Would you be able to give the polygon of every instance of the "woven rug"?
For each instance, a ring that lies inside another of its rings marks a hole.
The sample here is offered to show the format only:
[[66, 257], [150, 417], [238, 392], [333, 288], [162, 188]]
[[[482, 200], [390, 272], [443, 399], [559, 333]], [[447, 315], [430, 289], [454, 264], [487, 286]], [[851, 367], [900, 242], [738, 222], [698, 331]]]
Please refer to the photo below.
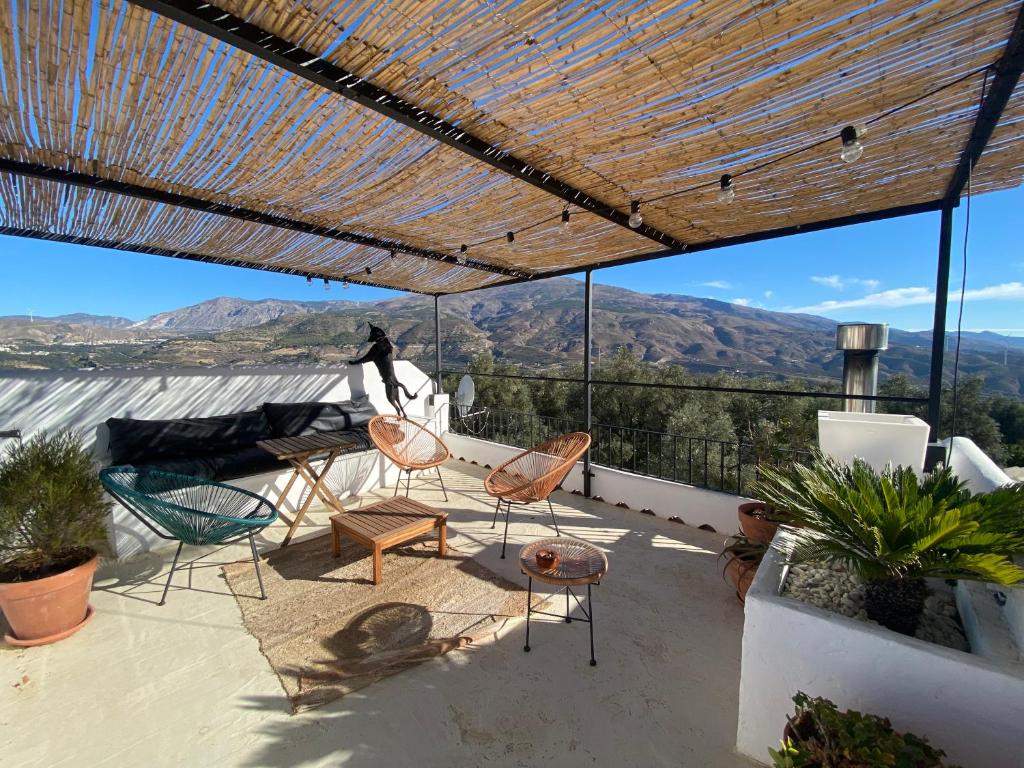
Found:
[[373, 586], [371, 551], [343, 538], [341, 558], [332, 558], [329, 535], [277, 549], [260, 559], [268, 600], [261, 600], [252, 561], [224, 565], [227, 582], [241, 608], [246, 629], [259, 641], [261, 650], [278, 675], [295, 712], [319, 706], [431, 658], [448, 653], [491, 634], [508, 618], [525, 616], [526, 591], [489, 570], [449, 545], [446, 557], [438, 559], [436, 541], [417, 542], [384, 551], [382, 585]]

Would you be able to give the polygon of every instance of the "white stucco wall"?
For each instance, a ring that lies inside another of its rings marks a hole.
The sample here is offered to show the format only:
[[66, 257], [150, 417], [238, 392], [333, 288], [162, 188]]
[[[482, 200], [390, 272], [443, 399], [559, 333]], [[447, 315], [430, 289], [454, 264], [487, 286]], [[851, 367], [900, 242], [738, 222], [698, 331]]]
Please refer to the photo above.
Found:
[[947, 448], [947, 462], [954, 473], [963, 481], [967, 483], [967, 487], [974, 493], [981, 493], [990, 491], [1013, 482], [1012, 478], [1005, 472], [969, 438], [959, 436], [954, 438], [947, 438], [941, 441]]
[[947, 649], [779, 596], [783, 570], [781, 555], [772, 550], [761, 565], [746, 598], [742, 652], [737, 751], [759, 761], [767, 763], [767, 748], [777, 746], [792, 705], [791, 696], [799, 690], [831, 699], [842, 709], [850, 708], [890, 718], [897, 730], [920, 734], [948, 753], [950, 761], [971, 768], [1022, 768], [1024, 764], [1024, 675], [1019, 667], [1000, 666], [970, 654]]
[[[239, 369], [225, 368], [185, 368], [169, 370], [0, 372], [0, 430], [19, 428], [26, 440], [38, 431], [69, 427], [80, 432], [96, 453], [100, 465], [109, 463], [104, 421], [111, 417], [154, 419], [207, 416], [254, 409], [264, 402], [342, 401], [367, 395], [380, 413], [392, 413], [378, 373], [371, 365], [323, 368], [269, 367]], [[330, 487], [342, 497], [395, 482], [398, 473], [373, 450], [337, 460], [329, 476]], [[411, 362], [395, 361], [397, 378], [419, 397], [411, 402], [402, 401], [410, 418], [429, 418], [432, 429], [447, 429], [447, 407], [435, 409], [433, 393], [433, 382]], [[113, 546], [119, 557], [166, 544], [117, 505], [111, 520]], [[235, 485], [252, 490], [276, 501], [291, 469], [231, 481]], [[288, 501], [294, 506], [305, 489], [298, 482]]]
[[[601, 496], [606, 502], [613, 504], [624, 502], [633, 510], [649, 509], [661, 518], [676, 516], [692, 526], [708, 524], [720, 532], [731, 533], [738, 529], [737, 506], [750, 499], [640, 475], [592, 464], [593, 477], [591, 487], [592, 494]], [[455, 457], [494, 467], [522, 452], [522, 449], [448, 432], [445, 439]], [[583, 491], [583, 465], [580, 461], [561, 486], [568, 491]]]

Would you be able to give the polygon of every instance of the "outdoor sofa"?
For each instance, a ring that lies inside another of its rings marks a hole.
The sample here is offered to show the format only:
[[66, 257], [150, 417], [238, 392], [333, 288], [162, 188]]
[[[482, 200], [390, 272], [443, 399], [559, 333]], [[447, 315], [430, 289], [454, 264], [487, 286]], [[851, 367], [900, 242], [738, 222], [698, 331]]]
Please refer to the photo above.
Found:
[[106, 421], [111, 464], [153, 468], [210, 480], [224, 481], [289, 468], [288, 462], [279, 460], [256, 444], [265, 439], [322, 433], [345, 433], [355, 438], [353, 447], [344, 453], [356, 453], [374, 448], [365, 427], [377, 412], [368, 397], [342, 402], [266, 403], [254, 410], [207, 417], [154, 420], [111, 418]]

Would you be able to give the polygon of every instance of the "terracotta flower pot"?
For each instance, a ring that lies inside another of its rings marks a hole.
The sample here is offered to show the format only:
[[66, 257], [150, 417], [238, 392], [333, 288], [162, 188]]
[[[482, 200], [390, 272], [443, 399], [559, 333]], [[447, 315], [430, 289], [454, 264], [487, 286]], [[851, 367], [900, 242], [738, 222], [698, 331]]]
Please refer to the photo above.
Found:
[[745, 536], [752, 541], [769, 545], [778, 528], [779, 523], [759, 517], [755, 513], [766, 513], [769, 509], [767, 504], [763, 502], [749, 502], [738, 505], [738, 516], [741, 529]]
[[44, 578], [20, 582], [0, 583], [0, 607], [13, 632], [4, 638], [10, 644], [20, 646], [35, 646], [55, 642], [77, 632], [93, 615], [88, 602], [98, 558], [94, 555], [90, 560], [66, 571]]
[[724, 574], [735, 587], [737, 597], [741, 603], [745, 601], [745, 596], [757, 571], [759, 563], [755, 561], [750, 561], [737, 557], [730, 557], [723, 570]]

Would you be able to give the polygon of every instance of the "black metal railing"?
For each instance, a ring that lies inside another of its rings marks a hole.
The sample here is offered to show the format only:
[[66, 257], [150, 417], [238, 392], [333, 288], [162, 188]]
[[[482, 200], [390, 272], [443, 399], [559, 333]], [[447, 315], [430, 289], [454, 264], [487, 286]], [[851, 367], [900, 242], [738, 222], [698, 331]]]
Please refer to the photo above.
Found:
[[[757, 467], [764, 463], [778, 465], [800, 460], [810, 455], [805, 451], [747, 444], [704, 437], [667, 433], [641, 428], [595, 423], [592, 428], [591, 462], [595, 464], [649, 477], [678, 482], [722, 492], [741, 495], [757, 475]], [[547, 438], [571, 431], [585, 431], [582, 422], [568, 418], [544, 416], [532, 413], [481, 407], [464, 413], [453, 403], [448, 428], [454, 433], [517, 447], [529, 448]]]

